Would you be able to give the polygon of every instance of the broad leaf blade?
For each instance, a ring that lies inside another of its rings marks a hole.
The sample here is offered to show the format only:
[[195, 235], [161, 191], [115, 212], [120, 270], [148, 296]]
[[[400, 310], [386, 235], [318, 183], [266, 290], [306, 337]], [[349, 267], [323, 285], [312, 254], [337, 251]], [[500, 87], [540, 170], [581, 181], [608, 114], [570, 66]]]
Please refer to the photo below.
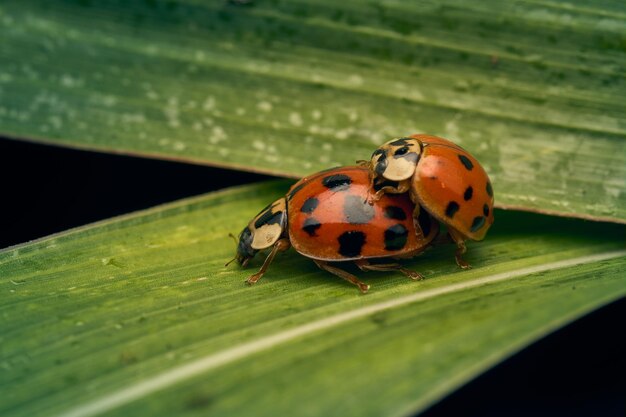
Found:
[[277, 258], [265, 277], [252, 289], [242, 282], [260, 264], [258, 259], [250, 270], [222, 266], [235, 253], [227, 232], [236, 232], [265, 204], [282, 194], [288, 185], [285, 181], [238, 188], [179, 202], [70, 231], [0, 252], [2, 379], [0, 414], [16, 416], [52, 415], [209, 415], [275, 415], [281, 411], [298, 410], [304, 415], [352, 414], [357, 415], [387, 415], [418, 411], [514, 351], [585, 312], [624, 295], [624, 227], [501, 211], [486, 241], [470, 245], [467, 258], [475, 269], [461, 272], [454, 263], [452, 245], [438, 246], [406, 265], [426, 274], [427, 280], [415, 283], [395, 273], [358, 273], [373, 289], [364, 297], [354, 287], [316, 268], [312, 262], [291, 251]]
[[176, 159], [295, 177], [366, 157], [386, 138], [418, 132], [436, 133], [456, 141], [476, 155], [492, 176], [499, 206], [621, 222], [626, 222], [626, 155], [625, 132], [626, 13], [621, 2], [515, 2], [486, 1], [479, 4], [450, 0], [435, 3], [387, 1], [380, 5], [357, 0], [308, 2], [258, 1], [249, 7], [238, 7], [229, 2], [167, 1], [58, 1], [52, 8], [47, 1], [32, 0], [0, 4], [1, 68], [0, 77], [0, 133], [8, 136], [90, 149]]

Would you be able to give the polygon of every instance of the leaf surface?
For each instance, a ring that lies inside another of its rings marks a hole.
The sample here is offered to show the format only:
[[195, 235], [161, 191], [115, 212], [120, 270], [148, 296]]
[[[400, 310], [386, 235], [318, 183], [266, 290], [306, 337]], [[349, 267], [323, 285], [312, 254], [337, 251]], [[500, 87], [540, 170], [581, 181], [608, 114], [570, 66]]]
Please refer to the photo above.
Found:
[[293, 251], [278, 256], [260, 283], [250, 288], [242, 282], [261, 265], [258, 258], [249, 269], [223, 265], [235, 252], [227, 233], [238, 231], [259, 209], [285, 192], [289, 182], [280, 181], [226, 190], [112, 219], [0, 251], [0, 313], [1, 379], [0, 414], [9, 416], [168, 415], [294, 415], [383, 415], [401, 415], [419, 411], [515, 351], [590, 310], [625, 295], [624, 226], [545, 217], [534, 214], [497, 211], [497, 221], [484, 242], [469, 245], [467, 259], [475, 268], [463, 272], [455, 265], [453, 245], [438, 245], [405, 265], [427, 275], [419, 283], [394, 273], [358, 273], [359, 277], [373, 286], [368, 295], [361, 295], [353, 286], [323, 271]]
[[547, 1], [503, 2], [495, 0], [470, 3], [458, 0], [435, 2], [298, 1], [260, 0], [243, 7], [228, 1], [59, 1], [23, 0], [0, 4], [0, 134], [58, 145], [179, 160], [294, 177], [369, 157], [374, 148], [391, 137], [421, 132], [449, 137], [473, 153], [489, 172], [495, 187], [498, 206], [578, 217], [626, 222], [626, 46], [626, 11], [622, 2], [577, 0], [571, 2]]

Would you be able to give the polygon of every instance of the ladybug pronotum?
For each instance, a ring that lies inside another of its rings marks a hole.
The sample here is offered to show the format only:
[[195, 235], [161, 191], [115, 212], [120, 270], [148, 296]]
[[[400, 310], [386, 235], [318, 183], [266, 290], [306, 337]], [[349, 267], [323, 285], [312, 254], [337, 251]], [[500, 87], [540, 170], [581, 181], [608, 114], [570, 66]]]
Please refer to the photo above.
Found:
[[465, 239], [482, 240], [494, 219], [493, 211], [494, 197], [492, 185], [484, 169], [472, 155], [459, 146], [448, 140], [434, 136], [417, 134], [406, 137], [394, 139], [380, 146], [372, 155], [370, 162], [363, 164], [369, 167], [371, 180], [375, 193], [370, 202], [375, 201], [388, 193], [395, 194], [408, 192], [417, 209], [413, 217], [420, 216], [420, 209], [425, 210], [446, 226], [450, 236], [457, 245], [456, 262], [463, 269], [471, 267], [461, 256], [466, 252]]
[[369, 263], [373, 258], [408, 258], [423, 252], [438, 234], [440, 224], [425, 211], [414, 220], [415, 206], [407, 194], [379, 195], [375, 202], [368, 202], [370, 181], [368, 169], [364, 167], [355, 166], [335, 168], [317, 173], [302, 179], [292, 186], [286, 196], [272, 203], [251, 220], [239, 235], [236, 259], [240, 265], [245, 266], [260, 250], [270, 249], [269, 254], [259, 271], [248, 278], [247, 283], [254, 284], [261, 278], [278, 252], [285, 251], [291, 246], [302, 255], [311, 259], [321, 268], [355, 285], [364, 293], [370, 288], [355, 276], [340, 268], [340, 262], [352, 261], [363, 271], [385, 271], [396, 270], [413, 279], [422, 279], [421, 274], [404, 268], [396, 262], [384, 263]]

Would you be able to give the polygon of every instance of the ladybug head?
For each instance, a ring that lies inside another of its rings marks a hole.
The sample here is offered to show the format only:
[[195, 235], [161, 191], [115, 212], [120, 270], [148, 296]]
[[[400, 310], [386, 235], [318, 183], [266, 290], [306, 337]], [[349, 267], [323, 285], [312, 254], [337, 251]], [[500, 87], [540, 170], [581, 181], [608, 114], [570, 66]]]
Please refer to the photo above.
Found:
[[418, 161], [422, 151], [422, 147], [420, 141], [414, 138], [408, 137], [404, 137], [391, 140], [378, 148], [372, 155], [370, 162], [370, 171], [373, 176], [378, 177], [383, 177], [388, 180], [397, 181], [405, 180], [413, 176]]
[[236, 261], [242, 266], [246, 266], [249, 261], [255, 256], [258, 250], [252, 248], [253, 234], [248, 226], [240, 233], [237, 248], [237, 253], [235, 257]]

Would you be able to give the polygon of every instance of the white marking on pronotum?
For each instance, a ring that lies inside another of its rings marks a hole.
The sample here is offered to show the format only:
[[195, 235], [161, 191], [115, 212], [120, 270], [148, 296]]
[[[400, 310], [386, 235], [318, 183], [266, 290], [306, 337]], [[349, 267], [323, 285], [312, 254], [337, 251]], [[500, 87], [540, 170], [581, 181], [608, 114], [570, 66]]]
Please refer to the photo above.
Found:
[[626, 250], [622, 250], [564, 260], [496, 274], [477, 279], [423, 291], [409, 295], [378, 303], [328, 317], [262, 338], [254, 340], [202, 357], [121, 389], [62, 413], [63, 417], [85, 417], [97, 415], [111, 410], [188, 379], [256, 353], [309, 334], [326, 329], [385, 310], [428, 299], [440, 295], [531, 274], [583, 264], [591, 263], [626, 256]]

